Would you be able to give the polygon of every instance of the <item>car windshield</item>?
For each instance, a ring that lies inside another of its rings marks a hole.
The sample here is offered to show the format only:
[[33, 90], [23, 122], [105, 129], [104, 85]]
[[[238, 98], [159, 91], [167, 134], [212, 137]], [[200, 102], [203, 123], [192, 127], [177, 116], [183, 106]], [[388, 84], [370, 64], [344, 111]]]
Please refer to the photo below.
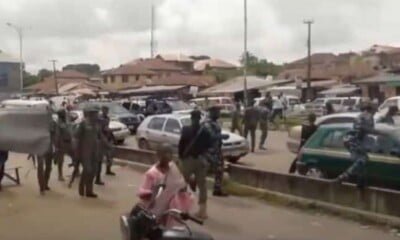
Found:
[[171, 107], [173, 111], [189, 110], [193, 108], [188, 104], [182, 101], [167, 101], [167, 102]]

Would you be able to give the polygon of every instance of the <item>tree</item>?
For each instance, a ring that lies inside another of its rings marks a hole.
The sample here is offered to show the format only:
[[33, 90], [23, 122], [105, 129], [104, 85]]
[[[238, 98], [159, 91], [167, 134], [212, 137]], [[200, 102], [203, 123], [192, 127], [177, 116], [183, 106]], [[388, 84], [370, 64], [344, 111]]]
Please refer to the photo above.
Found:
[[33, 75], [28, 72], [24, 71], [24, 87], [26, 87], [34, 84], [40, 82], [40, 78], [36, 75]]
[[82, 63], [80, 64], [70, 64], [63, 67], [63, 70], [73, 70], [86, 74], [90, 76], [96, 74], [98, 74], [100, 71], [100, 66], [97, 64], [92, 64]]
[[[269, 62], [265, 59], [260, 59], [256, 56], [253, 54], [249, 52], [247, 52], [247, 71], [249, 75], [255, 75], [264, 77], [270, 75], [275, 76], [279, 74], [279, 73], [282, 69], [282, 65], [278, 65], [273, 63], [274, 62]], [[243, 67], [245, 63], [245, 54], [242, 54], [242, 55], [239, 60], [242, 65]]]
[[38, 72], [37, 76], [39, 80], [43, 80], [43, 79], [52, 75], [53, 73], [54, 72], [46, 69], [40, 69]]

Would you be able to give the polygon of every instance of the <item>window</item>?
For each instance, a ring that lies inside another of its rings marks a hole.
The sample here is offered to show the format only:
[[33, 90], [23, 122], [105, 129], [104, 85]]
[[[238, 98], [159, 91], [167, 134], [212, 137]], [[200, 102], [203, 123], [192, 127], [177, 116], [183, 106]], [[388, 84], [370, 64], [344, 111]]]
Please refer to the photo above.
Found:
[[179, 123], [176, 119], [170, 119], [172, 118], [168, 119], [166, 123], [164, 131], [165, 130], [167, 132], [175, 134], [180, 134], [181, 130], [181, 127]]
[[105, 77], [103, 81], [105, 85], [106, 84], [108, 83], [108, 79], [106, 78]]
[[151, 129], [155, 130], [159, 130], [161, 131], [165, 121], [165, 118], [157, 117], [153, 118], [149, 123], [148, 128]]
[[330, 103], [332, 104], [339, 105], [341, 104], [341, 99], [334, 99], [326, 101]]
[[353, 123], [355, 119], [355, 117], [335, 117], [333, 118], [329, 118], [319, 123], [318, 125], [330, 124], [335, 123]]
[[322, 148], [323, 147], [341, 149], [339, 148], [344, 148], [343, 139], [344, 136], [347, 131], [346, 129], [336, 129], [338, 130], [333, 130], [326, 134], [321, 143]]
[[135, 75], [135, 80], [138, 81], [140, 77], [140, 75]]
[[122, 78], [122, 83], [128, 83], [128, 76], [127, 75], [123, 75]]
[[356, 99], [346, 99], [343, 101], [343, 105], [348, 106], [354, 106], [356, 103]]
[[115, 83], [115, 76], [111, 76], [110, 79], [111, 77], [110, 81], [111, 83]]

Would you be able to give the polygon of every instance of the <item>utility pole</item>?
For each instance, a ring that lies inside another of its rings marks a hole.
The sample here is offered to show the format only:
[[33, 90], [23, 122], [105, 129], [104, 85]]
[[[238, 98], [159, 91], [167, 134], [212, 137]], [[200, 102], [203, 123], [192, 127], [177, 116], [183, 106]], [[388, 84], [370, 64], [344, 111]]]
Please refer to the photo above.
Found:
[[58, 87], [58, 83], [56, 73], [56, 64], [57, 60], [53, 59], [48, 61], [52, 62], [53, 68], [53, 75], [55, 87], [56, 96], [57, 95], [59, 94]]
[[154, 58], [155, 49], [154, 36], [155, 21], [154, 8], [154, 4], [152, 4], [151, 7], [151, 31], [150, 48], [150, 57], [153, 58]]
[[307, 100], [312, 100], [313, 96], [312, 90], [311, 87], [311, 25], [315, 22], [312, 20], [304, 20], [304, 24], [307, 24], [308, 30], [307, 49], [308, 47], [307, 54], [308, 57], [307, 62], [307, 83], [306, 96]]
[[19, 38], [19, 60], [20, 64], [19, 68], [20, 78], [20, 88], [21, 92], [22, 92], [24, 88], [23, 73], [23, 61], [22, 57], [23, 45], [23, 28], [20, 26], [7, 22], [6, 25], [16, 30], [17, 33]]
[[248, 97], [247, 84], [247, 66], [248, 62], [247, 43], [247, 0], [244, 0], [244, 56], [243, 71], [244, 89], [244, 103], [247, 108], [248, 104], [248, 100], [249, 101]]

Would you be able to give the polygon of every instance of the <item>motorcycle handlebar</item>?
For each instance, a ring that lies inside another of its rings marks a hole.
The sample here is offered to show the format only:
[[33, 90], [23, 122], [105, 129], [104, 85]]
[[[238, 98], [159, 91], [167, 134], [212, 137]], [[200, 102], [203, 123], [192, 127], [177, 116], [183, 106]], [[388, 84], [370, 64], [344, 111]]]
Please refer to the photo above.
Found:
[[192, 221], [200, 225], [203, 225], [203, 221], [200, 219], [193, 216], [188, 213], [182, 213], [180, 214], [182, 218], [183, 219], [187, 219]]

